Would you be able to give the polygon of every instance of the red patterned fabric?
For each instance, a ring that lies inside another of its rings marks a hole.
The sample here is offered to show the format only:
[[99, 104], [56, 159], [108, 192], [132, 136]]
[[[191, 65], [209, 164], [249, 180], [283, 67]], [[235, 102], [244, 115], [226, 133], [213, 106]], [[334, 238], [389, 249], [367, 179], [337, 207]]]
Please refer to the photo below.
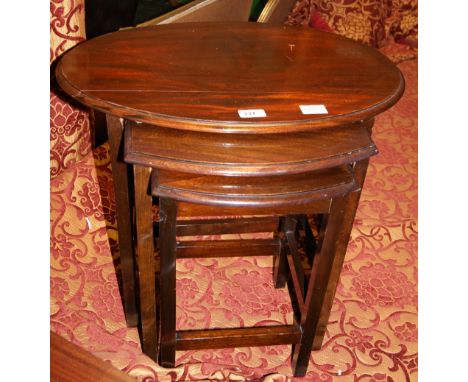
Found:
[[327, 31], [333, 31], [339, 34], [376, 47], [382, 46], [387, 39], [385, 27], [386, 18], [391, 14], [391, 0], [298, 0], [287, 20], [287, 24], [294, 25], [308, 25], [315, 28]]
[[417, 49], [418, 39], [418, 0], [392, 0], [392, 9], [391, 16], [387, 19], [386, 24], [387, 33], [392, 34], [397, 42], [403, 43]]
[[309, 22], [309, 26], [315, 29], [321, 30], [327, 32], [333, 32], [333, 30], [324, 19], [318, 11], [314, 10], [313, 10], [310, 15]]
[[310, 16], [313, 10], [313, 5], [311, 0], [298, 0], [293, 7], [291, 11], [288, 15], [288, 17], [284, 24], [289, 25], [300, 25], [307, 26], [309, 23]]
[[416, 0], [298, 0], [294, 6], [286, 22], [289, 25], [308, 25], [316, 29], [333, 32], [375, 47], [383, 47], [394, 38], [396, 42], [407, 44], [414, 48], [417, 48], [418, 28], [418, 4]]
[[330, 28], [339, 34], [367, 44], [376, 47], [380, 47], [386, 42], [387, 38], [385, 31], [385, 24], [386, 18], [391, 14], [391, 0], [314, 0], [315, 8], [322, 18], [326, 21]]
[[406, 61], [410, 60], [417, 59], [418, 55], [418, 49], [411, 46], [412, 45], [406, 44], [396, 43], [391, 41], [379, 50], [396, 64]]
[[79, 42], [85, 40], [84, 5], [84, 0], [50, 0], [50, 61], [51, 63], [59, 56]]
[[[91, 132], [88, 112], [81, 107], [71, 102], [69, 98], [63, 95], [57, 87], [53, 71], [56, 65], [51, 65], [50, 117], [50, 174], [52, 178], [86, 155], [92, 148]], [[50, 63], [54, 64], [56, 59], [67, 50], [85, 39], [84, 10], [84, 0], [50, 0]]]
[[[322, 349], [312, 353], [307, 376], [296, 381], [381, 382], [416, 381], [418, 369], [417, 280], [417, 60], [407, 60], [398, 64], [406, 80], [406, 92], [399, 103], [376, 119], [373, 136], [381, 153], [371, 160]], [[177, 361], [182, 365], [174, 369], [163, 369], [141, 352], [137, 330], [126, 328], [115, 269], [109, 243], [116, 245], [115, 208], [109, 162], [108, 149], [105, 145], [60, 173], [51, 183], [51, 329], [142, 381], [176, 381], [199, 380], [228, 381], [291, 381], [290, 346], [276, 346], [177, 352]], [[245, 325], [250, 326], [291, 322], [292, 314], [287, 291], [273, 289], [271, 273], [272, 259], [259, 257], [224, 259], [183, 259], [177, 263], [177, 325], [178, 329]]]

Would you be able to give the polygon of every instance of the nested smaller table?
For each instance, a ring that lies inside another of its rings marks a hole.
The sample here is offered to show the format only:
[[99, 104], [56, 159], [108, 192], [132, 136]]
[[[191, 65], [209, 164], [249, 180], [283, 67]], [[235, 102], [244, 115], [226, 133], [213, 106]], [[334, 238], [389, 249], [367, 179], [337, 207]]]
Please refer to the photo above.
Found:
[[[147, 171], [152, 168], [151, 195], [159, 197], [160, 213], [160, 348], [159, 355], [162, 366], [175, 367], [175, 350], [284, 344], [295, 344], [292, 363], [295, 376], [305, 375], [314, 340], [316, 348], [320, 347], [328, 318], [328, 310], [322, 311], [337, 249], [340, 245], [345, 247], [349, 234], [349, 224], [345, 212], [349, 200], [360, 191], [362, 183], [355, 178], [361, 168], [354, 163], [364, 161], [377, 152], [368, 127], [360, 122], [337, 128], [285, 134], [264, 134], [258, 135], [199, 133], [128, 122], [125, 128], [125, 161], [134, 165], [135, 183], [137, 189], [147, 185]], [[289, 326], [178, 331], [175, 326], [176, 298], [176, 258], [211, 257], [223, 257], [229, 256], [271, 256], [275, 257], [274, 278], [276, 287], [282, 287], [289, 279], [289, 289], [294, 308], [294, 323]], [[156, 297], [153, 292], [154, 270], [152, 251], [138, 252], [139, 258], [140, 290], [151, 290], [145, 298], [145, 309], [141, 308], [144, 338], [151, 338], [144, 351], [150, 350], [156, 337]], [[319, 243], [312, 242], [309, 248], [311, 268], [308, 280], [301, 264], [296, 236], [300, 217], [307, 221], [307, 214], [320, 214], [322, 218]], [[229, 241], [176, 242], [176, 237], [184, 235], [259, 232], [270, 231], [275, 233], [274, 239]], [[150, 199], [136, 201], [137, 241], [152, 235], [150, 208]], [[180, 215], [193, 218], [199, 216], [224, 216], [197, 221], [178, 221]]]

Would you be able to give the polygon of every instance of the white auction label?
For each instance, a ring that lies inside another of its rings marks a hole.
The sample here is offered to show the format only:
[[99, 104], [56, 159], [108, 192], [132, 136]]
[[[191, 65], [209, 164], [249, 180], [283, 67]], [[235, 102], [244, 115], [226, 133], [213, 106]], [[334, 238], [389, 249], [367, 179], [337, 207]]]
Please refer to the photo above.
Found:
[[326, 109], [325, 105], [321, 104], [317, 105], [301, 105], [299, 106], [303, 114], [328, 114], [328, 110]]
[[238, 110], [238, 113], [241, 118], [253, 118], [266, 117], [266, 113], [264, 109], [247, 109], [243, 110]]

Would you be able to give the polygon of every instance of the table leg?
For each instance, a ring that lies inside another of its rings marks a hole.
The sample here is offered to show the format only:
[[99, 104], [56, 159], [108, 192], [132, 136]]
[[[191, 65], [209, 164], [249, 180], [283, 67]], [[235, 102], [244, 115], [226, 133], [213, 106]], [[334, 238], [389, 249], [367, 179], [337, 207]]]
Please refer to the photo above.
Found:
[[342, 219], [346, 212], [346, 207], [349, 196], [347, 197], [333, 199], [331, 203], [330, 212], [327, 221], [320, 253], [315, 256], [311, 275], [308, 283], [306, 296], [303, 309], [301, 313], [301, 320], [300, 325], [302, 330], [302, 334], [300, 343], [294, 346], [291, 363], [295, 377], [300, 377], [305, 375], [312, 349], [314, 337], [319, 323], [321, 308], [326, 298], [327, 286], [329, 282], [336, 252], [342, 232]]
[[129, 193], [129, 180], [128, 178], [129, 166], [122, 161], [123, 139], [123, 120], [107, 113], [106, 117], [107, 127], [107, 131], [109, 139], [112, 169], [116, 202], [116, 214], [119, 242], [123, 290], [123, 300], [127, 323], [130, 328], [138, 325], [138, 312], [136, 307], [135, 280], [135, 271], [131, 223], [131, 207]]
[[143, 352], [157, 362], [157, 344], [158, 342], [156, 320], [156, 300], [155, 267], [153, 230], [152, 203], [152, 197], [148, 191], [151, 168], [139, 166], [134, 166], [135, 211], [136, 221], [136, 250], [138, 259], [139, 279], [139, 293], [141, 324], [141, 339]]
[[176, 219], [178, 206], [175, 200], [168, 198], [160, 198], [160, 310], [161, 332], [160, 361], [162, 367], [175, 367], [176, 338]]
[[[336, 250], [335, 258], [333, 263], [325, 297], [324, 302], [321, 308], [320, 316], [313, 343], [313, 350], [319, 350], [321, 349], [332, 306], [345, 256], [351, 232], [365, 179], [369, 162], [369, 158], [355, 163], [354, 171], [356, 180], [360, 186], [359, 190], [350, 194], [343, 219], [343, 230], [341, 234], [339, 244]], [[373, 118], [363, 122], [371, 136], [374, 123]]]
[[[330, 276], [324, 301], [321, 309], [320, 316], [313, 343], [313, 350], [319, 350], [321, 349], [336, 291], [348, 244], [351, 232], [365, 179], [369, 162], [369, 158], [355, 163], [354, 171], [356, 180], [360, 186], [359, 190], [354, 192], [349, 195], [345, 212], [343, 216], [343, 226], [332, 267]], [[374, 118], [364, 121], [364, 124], [368, 130], [371, 136], [372, 130], [374, 123]]]
[[323, 340], [328, 322], [334, 298], [345, 256], [355, 216], [369, 163], [369, 158], [355, 163], [354, 171], [356, 180], [360, 186], [359, 190], [352, 193], [347, 197], [348, 201], [346, 205], [342, 220], [342, 227], [339, 238], [329, 280], [327, 286], [326, 294], [321, 309], [320, 316], [313, 343], [313, 350], [317, 350], [321, 349]]

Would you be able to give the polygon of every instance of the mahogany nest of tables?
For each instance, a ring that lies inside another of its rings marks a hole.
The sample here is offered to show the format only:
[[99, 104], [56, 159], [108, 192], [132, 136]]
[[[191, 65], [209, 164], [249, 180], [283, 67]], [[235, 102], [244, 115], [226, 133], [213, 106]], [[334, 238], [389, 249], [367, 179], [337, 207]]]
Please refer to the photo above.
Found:
[[[143, 350], [155, 360], [157, 344], [152, 207], [152, 197], [148, 190], [161, 199], [161, 234], [170, 244], [161, 245], [161, 280], [167, 280], [164, 306], [169, 307], [161, 331], [161, 345], [166, 365], [173, 366], [176, 340], [174, 302], [177, 217], [177, 208], [193, 218], [211, 203], [219, 214], [238, 212], [242, 215], [267, 208], [277, 216], [285, 217], [283, 233], [291, 253], [298, 253], [294, 237], [298, 223], [295, 214], [306, 215], [308, 206], [314, 206], [312, 213], [323, 214], [325, 234], [319, 251], [315, 285], [311, 275], [305, 296], [299, 270], [294, 278], [307, 315], [295, 317], [300, 329], [282, 334], [291, 343], [302, 341], [291, 359], [296, 375], [305, 375], [311, 349], [321, 347], [369, 160], [378, 151], [371, 138], [374, 117], [397, 102], [404, 90], [404, 79], [397, 67], [383, 55], [374, 49], [337, 35], [300, 27], [282, 27], [253, 23], [208, 23], [202, 22], [164, 25], [120, 31], [101, 36], [78, 45], [62, 57], [56, 69], [57, 79], [61, 87], [79, 102], [106, 114], [114, 180], [122, 270], [124, 307], [129, 325], [141, 324]], [[134, 251], [138, 252], [140, 309], [136, 309]], [[182, 344], [184, 348], [194, 343], [194, 333], [183, 333]], [[280, 263], [282, 269], [294, 270], [298, 255], [287, 268], [284, 255]], [[255, 336], [276, 341], [269, 329]], [[232, 229], [241, 225], [227, 221], [217, 222], [218, 228], [229, 223]], [[224, 336], [218, 330], [216, 344], [225, 345]], [[203, 337], [203, 346], [214, 346], [212, 339]], [[258, 222], [244, 221], [244, 227], [258, 226]], [[129, 189], [133, 170], [134, 200]], [[153, 181], [150, 189], [150, 175], [153, 170]]]

